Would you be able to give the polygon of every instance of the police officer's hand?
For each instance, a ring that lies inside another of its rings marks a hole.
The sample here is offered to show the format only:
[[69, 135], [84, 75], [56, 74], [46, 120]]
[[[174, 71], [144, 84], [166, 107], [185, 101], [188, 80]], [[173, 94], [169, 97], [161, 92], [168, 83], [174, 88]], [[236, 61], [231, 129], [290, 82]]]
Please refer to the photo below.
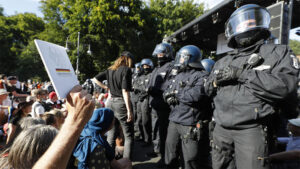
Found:
[[163, 95], [163, 97], [165, 101], [168, 105], [174, 105], [178, 104], [178, 100], [176, 96], [176, 92], [174, 91], [168, 91], [170, 92], [165, 92]]
[[244, 70], [233, 66], [229, 66], [222, 69], [221, 69], [216, 73], [216, 77], [215, 82], [217, 86], [220, 86], [225, 84], [223, 83], [230, 81], [237, 80], [243, 71]]
[[179, 103], [178, 99], [174, 96], [167, 98], [166, 102], [167, 102], [168, 105], [177, 105]]

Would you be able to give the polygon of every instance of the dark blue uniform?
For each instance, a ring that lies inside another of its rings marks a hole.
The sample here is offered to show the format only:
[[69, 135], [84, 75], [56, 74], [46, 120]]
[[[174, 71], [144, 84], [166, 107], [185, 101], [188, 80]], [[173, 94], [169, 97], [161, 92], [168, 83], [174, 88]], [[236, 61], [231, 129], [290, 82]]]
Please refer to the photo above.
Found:
[[[258, 157], [264, 157], [268, 156], [269, 134], [267, 130], [274, 128], [276, 125], [274, 119], [277, 114], [277, 110], [284, 100], [289, 98], [295, 93], [297, 88], [298, 62], [287, 46], [283, 45], [264, 44], [259, 46], [254, 45], [251, 50], [243, 50], [231, 53], [217, 62], [205, 86], [208, 94], [212, 96], [215, 105], [214, 116], [216, 123], [216, 127], [213, 133], [213, 167], [216, 168], [269, 168], [260, 161], [259, 162]], [[230, 81], [225, 85], [215, 86], [214, 82], [219, 70], [229, 66], [233, 66], [243, 68], [240, 76], [234, 81]], [[251, 66], [247, 63], [252, 55], [259, 55], [263, 58], [261, 63], [255, 66]], [[291, 100], [291, 103], [296, 101]]]
[[167, 134], [168, 122], [169, 124], [168, 119], [170, 111], [169, 105], [165, 102], [162, 95], [164, 90], [166, 90], [167, 87], [165, 83], [167, 77], [173, 66], [173, 62], [168, 62], [163, 64], [159, 65], [152, 71], [150, 80], [149, 82], [148, 91], [150, 95], [150, 100], [149, 100], [152, 110], [152, 126], [153, 136], [154, 150], [155, 152], [158, 148], [162, 156], [163, 157], [164, 157], [165, 147], [165, 143]]
[[140, 137], [141, 132], [140, 132], [137, 122], [137, 107], [138, 97], [139, 91], [137, 90], [138, 86], [137, 81], [138, 83], [138, 79], [140, 75], [140, 73], [134, 73], [132, 76], [132, 89], [133, 87], [131, 94], [130, 92], [131, 97], [132, 109], [133, 109], [134, 119], [134, 126], [135, 136], [136, 138]]
[[148, 87], [151, 74], [150, 71], [149, 73], [145, 73], [138, 78], [137, 83], [137, 88], [136, 88], [139, 92], [138, 96], [137, 109], [137, 122], [136, 122], [141, 132], [142, 137], [145, 142], [149, 144], [152, 140], [151, 131], [151, 109], [149, 103], [149, 95], [147, 92], [147, 87]]
[[[176, 161], [178, 144], [181, 144], [184, 164], [184, 169], [195, 169], [206, 168], [208, 165], [209, 150], [208, 149], [209, 145], [207, 124], [211, 115], [209, 100], [204, 90], [204, 82], [208, 75], [208, 74], [205, 70], [188, 69], [181, 72], [174, 77], [168, 80], [168, 88], [165, 92], [164, 95], [169, 92], [175, 92], [177, 103], [171, 105], [171, 110], [169, 118], [170, 121], [168, 131], [165, 158], [165, 162], [169, 165]], [[195, 127], [198, 122], [200, 124], [199, 128]]]

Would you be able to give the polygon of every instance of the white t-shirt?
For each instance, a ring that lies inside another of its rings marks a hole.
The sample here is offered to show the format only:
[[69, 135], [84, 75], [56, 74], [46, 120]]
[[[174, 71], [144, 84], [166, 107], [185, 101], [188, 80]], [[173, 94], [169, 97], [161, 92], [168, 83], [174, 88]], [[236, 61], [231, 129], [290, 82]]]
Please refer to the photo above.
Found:
[[40, 115], [45, 113], [45, 110], [41, 103], [40, 104], [37, 100], [32, 106], [31, 116], [34, 118], [39, 117], [40, 117]]

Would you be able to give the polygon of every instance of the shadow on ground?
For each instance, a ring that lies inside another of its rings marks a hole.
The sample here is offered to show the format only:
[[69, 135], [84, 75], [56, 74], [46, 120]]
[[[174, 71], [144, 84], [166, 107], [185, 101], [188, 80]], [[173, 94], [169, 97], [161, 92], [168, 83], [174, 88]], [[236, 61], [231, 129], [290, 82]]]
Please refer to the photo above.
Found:
[[153, 148], [152, 146], [143, 147], [143, 143], [141, 142], [135, 142], [133, 154], [133, 168], [136, 169], [162, 169], [156, 167], [156, 163], [160, 160], [160, 157], [150, 158], [146, 157], [146, 153], [152, 152]]

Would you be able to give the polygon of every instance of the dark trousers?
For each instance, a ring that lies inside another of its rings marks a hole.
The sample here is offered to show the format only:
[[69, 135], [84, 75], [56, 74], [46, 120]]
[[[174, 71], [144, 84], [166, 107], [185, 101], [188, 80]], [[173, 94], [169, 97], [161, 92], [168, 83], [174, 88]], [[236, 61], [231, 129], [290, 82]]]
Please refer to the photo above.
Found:
[[153, 151], [157, 153], [160, 152], [160, 144], [159, 129], [159, 125], [157, 112], [153, 109], [152, 110], [151, 116], [152, 128], [152, 139], [153, 147]]
[[131, 159], [132, 155], [133, 143], [134, 129], [133, 122], [127, 122], [127, 111], [125, 103], [123, 99], [124, 98], [110, 98], [110, 99], [107, 103], [107, 108], [109, 108], [114, 111], [115, 120], [115, 124], [113, 128], [109, 131], [108, 130], [107, 140], [110, 145], [114, 148], [115, 148], [115, 142], [117, 134], [119, 130], [119, 129], [120, 124], [123, 131], [125, 143], [124, 146], [124, 152], [123, 157]]
[[138, 112], [137, 115], [137, 123], [142, 134], [143, 139], [146, 143], [150, 143], [152, 139], [151, 132], [152, 128], [151, 127], [151, 110], [149, 106], [149, 99], [145, 99], [142, 101], [138, 100], [137, 107]]
[[213, 168], [216, 169], [268, 169], [269, 165], [258, 159], [258, 157], [268, 157], [268, 135], [265, 127], [260, 126], [256, 127], [247, 129], [235, 130], [226, 129], [216, 124], [215, 128], [213, 132], [213, 143], [212, 156]]
[[135, 135], [140, 135], [141, 134], [139, 130], [139, 127], [137, 121], [138, 116], [137, 112], [138, 114], [137, 107], [137, 101], [134, 100], [134, 102], [132, 99], [131, 103], [132, 101], [132, 106], [134, 118], [134, 131]]
[[[168, 133], [166, 143], [165, 161], [168, 166], [173, 167], [173, 165], [178, 163], [178, 157], [180, 153], [183, 163], [183, 167], [181, 168], [188, 169], [205, 169], [210, 168], [209, 161], [209, 145], [208, 130], [207, 126], [200, 130], [200, 135], [198, 139], [194, 126], [184, 126], [170, 121], [168, 128]], [[181, 145], [181, 154], [179, 149]]]
[[153, 108], [152, 107], [152, 112], [156, 113], [158, 118], [158, 123], [159, 139], [158, 137], [159, 143], [159, 152], [161, 153], [161, 157], [164, 158], [165, 152], [165, 147], [167, 135], [169, 121], [168, 119], [170, 111], [170, 109], [166, 109], [156, 110]]

